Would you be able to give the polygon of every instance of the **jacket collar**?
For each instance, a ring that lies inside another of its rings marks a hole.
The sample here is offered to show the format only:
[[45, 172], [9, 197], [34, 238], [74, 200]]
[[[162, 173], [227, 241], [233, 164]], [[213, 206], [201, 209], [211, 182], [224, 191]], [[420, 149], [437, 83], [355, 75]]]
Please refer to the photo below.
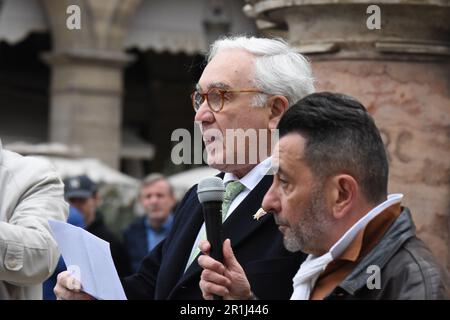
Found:
[[373, 265], [377, 265], [382, 269], [391, 258], [407, 240], [415, 235], [415, 227], [409, 209], [404, 207], [400, 215], [387, 231], [385, 235], [375, 247], [361, 261], [339, 286], [350, 294], [353, 295], [360, 289], [366, 285], [367, 279], [367, 275], [366, 271], [368, 266]]

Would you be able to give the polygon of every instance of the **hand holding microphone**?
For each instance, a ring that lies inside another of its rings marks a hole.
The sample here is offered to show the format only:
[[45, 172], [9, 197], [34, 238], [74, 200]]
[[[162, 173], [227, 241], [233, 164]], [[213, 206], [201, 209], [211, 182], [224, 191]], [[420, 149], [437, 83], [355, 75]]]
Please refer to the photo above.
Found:
[[201, 181], [198, 186], [197, 192], [200, 203], [202, 203], [207, 237], [208, 241], [202, 241], [200, 244], [200, 249], [205, 255], [200, 256], [198, 260], [199, 265], [204, 269], [202, 273], [199, 285], [205, 299], [210, 299], [221, 300], [222, 298], [229, 299], [251, 299], [252, 295], [250, 285], [243, 269], [234, 255], [229, 238], [223, 243], [222, 226], [222, 213], [221, 211], [225, 188], [221, 179], [217, 177], [211, 177]]
[[218, 296], [220, 296], [228, 300], [247, 300], [255, 298], [251, 290], [250, 284], [242, 267], [237, 260], [231, 247], [231, 243], [229, 239], [226, 239], [223, 244], [223, 264], [217, 261], [207, 255], [210, 247], [209, 241], [202, 241], [199, 246], [201, 250], [206, 255], [201, 255], [198, 260], [199, 265], [204, 269], [201, 276], [199, 285], [204, 299], [210, 300]]

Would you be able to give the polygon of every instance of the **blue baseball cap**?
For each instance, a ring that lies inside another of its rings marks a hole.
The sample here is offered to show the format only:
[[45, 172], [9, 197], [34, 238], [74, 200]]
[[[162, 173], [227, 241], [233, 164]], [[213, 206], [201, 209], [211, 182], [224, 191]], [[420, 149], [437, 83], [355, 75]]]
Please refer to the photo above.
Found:
[[92, 197], [97, 190], [97, 184], [91, 180], [88, 176], [84, 175], [79, 176], [71, 177], [64, 180], [64, 184], [65, 186], [64, 191], [66, 199], [77, 198], [88, 198]]

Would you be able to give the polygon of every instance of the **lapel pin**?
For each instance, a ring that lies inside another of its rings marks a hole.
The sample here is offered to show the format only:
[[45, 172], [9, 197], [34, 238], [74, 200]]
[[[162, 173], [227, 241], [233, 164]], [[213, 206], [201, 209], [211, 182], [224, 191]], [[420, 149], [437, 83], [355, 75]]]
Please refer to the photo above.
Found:
[[254, 219], [258, 220], [263, 216], [267, 214], [267, 212], [262, 208], [260, 208], [253, 216]]

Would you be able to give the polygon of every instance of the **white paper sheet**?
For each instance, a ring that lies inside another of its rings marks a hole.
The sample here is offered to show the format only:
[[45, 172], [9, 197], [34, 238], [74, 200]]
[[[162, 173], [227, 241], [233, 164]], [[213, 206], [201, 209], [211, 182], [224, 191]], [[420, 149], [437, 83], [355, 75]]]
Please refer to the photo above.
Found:
[[55, 240], [64, 259], [69, 271], [76, 278], [81, 282], [83, 291], [91, 295], [97, 299], [114, 300], [127, 300], [112, 259], [109, 243], [91, 234], [83, 229], [64, 222], [49, 220], [49, 224]]

